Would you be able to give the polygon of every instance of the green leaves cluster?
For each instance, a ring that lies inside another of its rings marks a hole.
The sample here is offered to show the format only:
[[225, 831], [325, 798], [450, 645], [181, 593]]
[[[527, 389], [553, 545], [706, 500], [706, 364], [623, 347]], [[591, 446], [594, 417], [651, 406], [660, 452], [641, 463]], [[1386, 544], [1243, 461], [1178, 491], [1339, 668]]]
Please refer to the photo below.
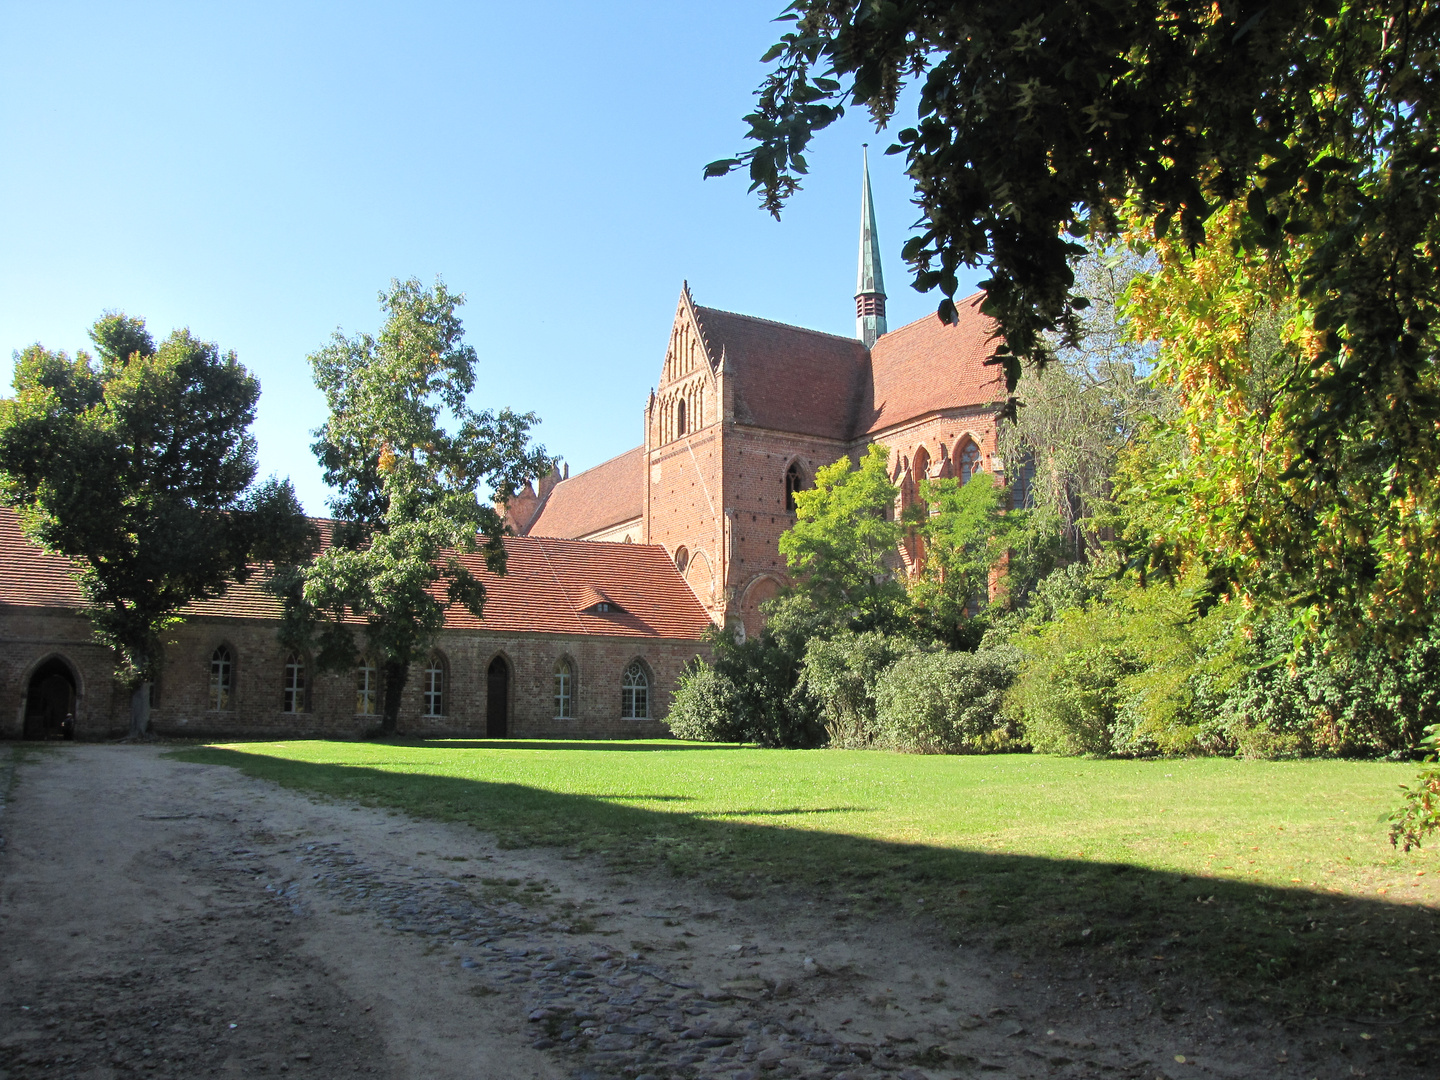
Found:
[[75, 559], [80, 587], [97, 638], [115, 650], [121, 674], [133, 687], [150, 682], [160, 670], [164, 632], [192, 601], [220, 596], [232, 582], [244, 582], [257, 570], [256, 561], [284, 561], [301, 556], [310, 536], [289, 483], [272, 480], [255, 488], [255, 442], [249, 430], [261, 388], [232, 353], [176, 329], [157, 348], [142, 319], [109, 313], [89, 331], [97, 356], [81, 351], [74, 358], [34, 344], [16, 357], [14, 397], [0, 401], [0, 500], [18, 510], [27, 533], [45, 549]]
[[313, 447], [336, 494], [330, 505], [337, 516], [331, 545], [280, 585], [287, 599], [287, 639], [300, 648], [314, 648], [321, 668], [353, 667], [360, 652], [353, 627], [365, 625], [364, 650], [384, 669], [384, 726], [393, 731], [410, 664], [423, 657], [444, 625], [446, 609], [458, 604], [480, 618], [485, 600], [484, 584], [457, 556], [479, 552], [491, 572], [504, 573], [503, 521], [493, 505], [482, 499], [485, 487], [502, 501], [553, 464], [542, 448], [529, 444], [534, 415], [476, 410], [468, 402], [476, 386], [476, 353], [465, 341], [457, 311], [465, 299], [438, 281], [430, 290], [412, 279], [394, 282], [379, 298], [387, 319], [378, 336], [335, 334], [330, 344], [310, 357], [316, 383], [325, 395], [330, 414]]

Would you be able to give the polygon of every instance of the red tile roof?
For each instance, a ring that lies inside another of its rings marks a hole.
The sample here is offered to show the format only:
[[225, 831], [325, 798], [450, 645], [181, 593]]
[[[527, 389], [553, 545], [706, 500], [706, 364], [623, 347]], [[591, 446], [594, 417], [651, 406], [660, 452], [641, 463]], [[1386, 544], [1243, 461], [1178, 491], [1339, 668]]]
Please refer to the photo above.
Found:
[[871, 376], [863, 388], [854, 431], [857, 438], [942, 409], [1003, 402], [1005, 391], [1002, 368], [984, 363], [994, 354], [997, 322], [979, 311], [984, 294], [978, 293], [957, 303], [959, 323], [947, 326], [932, 314], [881, 336], [871, 351]]
[[45, 553], [23, 536], [17, 514], [12, 510], [0, 506], [0, 603], [36, 607], [75, 607], [82, 603], [81, 593], [71, 571], [72, 563], [66, 558]]
[[[698, 639], [711, 621], [663, 548], [657, 545], [621, 544], [526, 537], [506, 539], [507, 573], [500, 577], [486, 570], [481, 554], [460, 555], [460, 561], [485, 583], [487, 596], [483, 620], [477, 620], [461, 607], [449, 610], [446, 627], [504, 633], [520, 632]], [[0, 605], [77, 608], [82, 600], [66, 559], [45, 554], [22, 535], [15, 512], [0, 508]], [[224, 597], [190, 605], [188, 615], [249, 618], [278, 618], [279, 604], [253, 577], [248, 584], [233, 587]], [[623, 609], [603, 614], [582, 611], [597, 592]]]
[[642, 516], [644, 496], [644, 449], [642, 445], [556, 484], [526, 531], [527, 536], [573, 538], [588, 535]]
[[865, 373], [866, 349], [861, 341], [715, 309], [697, 306], [695, 310], [711, 356], [717, 361], [723, 355], [727, 377], [735, 380], [735, 417], [738, 422], [780, 431], [806, 434], [848, 441], [853, 427], [855, 406]]

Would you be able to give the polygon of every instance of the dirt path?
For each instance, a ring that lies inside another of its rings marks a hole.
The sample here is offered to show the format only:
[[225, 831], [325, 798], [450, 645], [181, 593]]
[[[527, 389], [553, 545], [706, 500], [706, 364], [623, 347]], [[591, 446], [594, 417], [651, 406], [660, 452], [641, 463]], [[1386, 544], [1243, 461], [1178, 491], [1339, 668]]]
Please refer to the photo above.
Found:
[[1375, 1063], [1379, 1048], [1337, 1032], [1307, 1032], [1238, 1024], [1213, 1002], [1166, 1005], [1137, 990], [1015, 969], [1005, 958], [941, 946], [922, 923], [841, 922], [801, 900], [738, 901], [667, 879], [617, 878], [591, 863], [544, 850], [502, 850], [475, 830], [309, 799], [219, 767], [176, 762], [156, 746], [0, 747], [0, 840], [0, 1078], [262, 1075], [504, 1078], [802, 1080], [944, 1080], [951, 1077], [1333, 1077], [1406, 1075]]

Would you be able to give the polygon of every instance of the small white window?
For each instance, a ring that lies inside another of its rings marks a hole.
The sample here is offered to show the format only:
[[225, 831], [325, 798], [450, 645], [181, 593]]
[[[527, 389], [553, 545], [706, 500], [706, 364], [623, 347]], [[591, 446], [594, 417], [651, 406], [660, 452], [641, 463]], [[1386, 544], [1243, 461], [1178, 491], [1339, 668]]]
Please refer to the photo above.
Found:
[[624, 672], [622, 679], [622, 718], [631, 719], [648, 718], [648, 677], [642, 664], [638, 660], [631, 663]]
[[212, 654], [210, 673], [209, 708], [214, 711], [225, 711], [230, 708], [233, 674], [233, 659], [230, 650], [224, 645], [219, 645]]
[[573, 718], [573, 669], [568, 659], [561, 659], [555, 668], [554, 683], [554, 705], [556, 718]]
[[357, 715], [371, 716], [378, 715], [378, 668], [369, 658], [363, 658], [356, 672], [356, 692], [355, 711]]
[[432, 717], [444, 716], [445, 665], [443, 659], [438, 656], [432, 656], [424, 672], [423, 692], [424, 706], [424, 715]]
[[285, 664], [282, 703], [282, 710], [288, 713], [300, 713], [305, 711], [306, 687], [306, 670], [304, 661], [299, 655], [291, 653], [287, 658]]

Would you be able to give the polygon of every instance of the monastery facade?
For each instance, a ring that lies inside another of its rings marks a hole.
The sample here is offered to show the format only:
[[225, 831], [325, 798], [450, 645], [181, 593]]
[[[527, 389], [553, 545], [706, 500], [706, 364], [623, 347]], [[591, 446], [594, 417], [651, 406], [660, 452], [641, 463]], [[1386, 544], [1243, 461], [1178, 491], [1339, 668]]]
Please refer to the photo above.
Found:
[[[945, 326], [932, 315], [889, 332], [868, 170], [863, 181], [855, 339], [700, 306], [683, 286], [656, 385], [643, 407], [644, 443], [586, 472], [546, 477], [503, 508], [515, 536], [507, 541], [508, 573], [496, 578], [478, 557], [465, 557], [488, 588], [483, 620], [452, 608], [434, 652], [411, 670], [400, 712], [400, 733], [418, 736], [595, 737], [659, 735], [682, 667], [706, 650], [702, 633], [714, 623], [752, 634], [761, 628], [760, 606], [790, 581], [777, 542], [794, 521], [794, 493], [812, 487], [817, 468], [880, 443], [888, 448], [901, 512], [922, 479], [1001, 471], [995, 436], [1004, 387], [998, 368], [985, 362], [994, 352], [994, 323], [979, 311], [979, 296], [959, 303], [959, 323]], [[362, 659], [354, 671], [318, 673], [311, 659], [279, 645], [277, 602], [253, 582], [190, 608], [169, 642], [153, 699], [152, 728], [163, 734], [346, 737], [378, 725], [378, 665]], [[71, 714], [80, 738], [120, 735], [128, 728], [129, 694], [113, 677], [113, 657], [93, 640], [69, 563], [40, 551], [23, 536], [13, 512], [0, 510], [0, 737], [50, 737]]]
[[679, 298], [659, 377], [644, 407], [644, 444], [576, 476], [551, 475], [507, 506], [507, 520], [519, 535], [658, 545], [667, 552], [713, 621], [755, 633], [761, 625], [759, 607], [789, 581], [777, 541], [794, 522], [794, 492], [812, 487], [817, 468], [848, 456], [856, 461], [871, 442], [888, 447], [893, 478], [901, 490], [899, 510], [915, 498], [919, 479], [1003, 472], [995, 436], [1005, 387], [998, 366], [985, 364], [995, 351], [995, 322], [980, 312], [978, 295], [958, 303], [959, 323], [947, 326], [932, 315], [889, 332], [868, 169], [863, 182], [855, 338], [846, 338], [698, 305], [686, 285]]

